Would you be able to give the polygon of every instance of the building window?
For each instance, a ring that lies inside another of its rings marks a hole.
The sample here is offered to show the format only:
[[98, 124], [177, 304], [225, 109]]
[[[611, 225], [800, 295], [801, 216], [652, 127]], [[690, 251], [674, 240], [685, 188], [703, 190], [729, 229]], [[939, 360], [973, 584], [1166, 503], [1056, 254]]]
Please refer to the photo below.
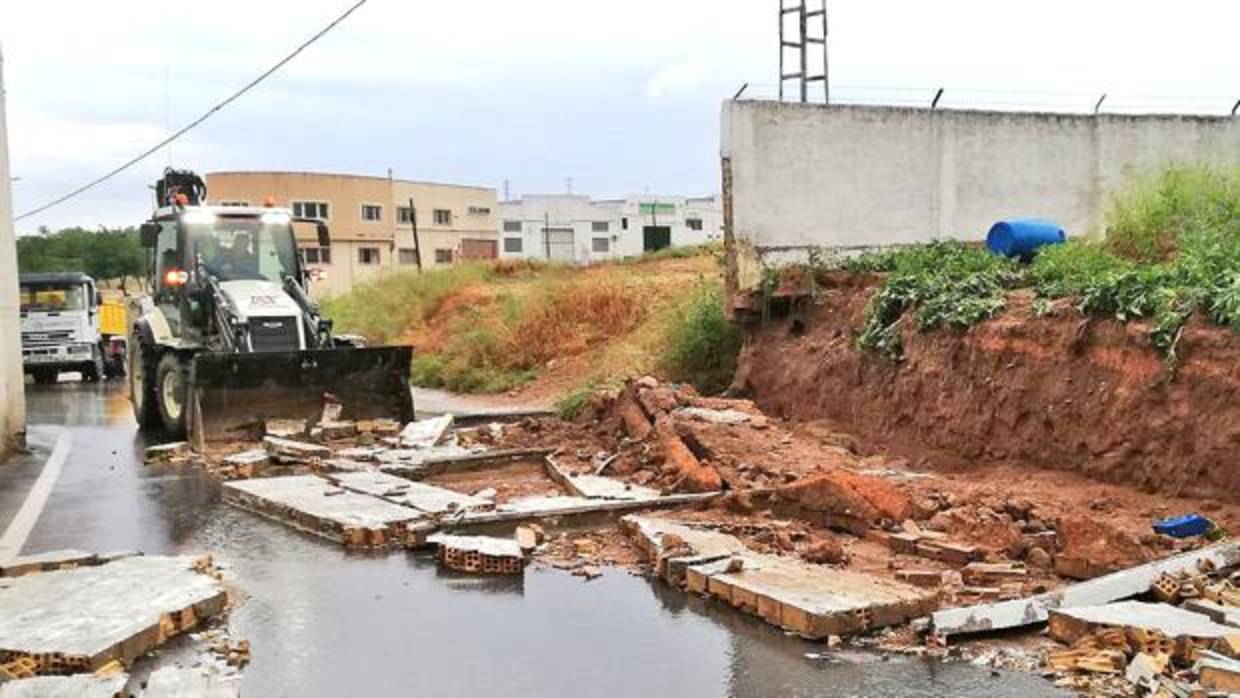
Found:
[[361, 216], [363, 221], [368, 222], [379, 222], [382, 218], [382, 206], [373, 204], [362, 204], [361, 209]]
[[329, 204], [326, 202], [314, 201], [292, 201], [292, 208], [294, 217], [324, 220], [328, 220], [329, 216]]
[[698, 218], [688, 218], [685, 222], [688, 229], [696, 231], [700, 231], [703, 230], [703, 223], [702, 219]]
[[435, 249], [435, 262], [438, 264], [451, 264], [453, 260], [453, 249]]
[[608, 253], [610, 249], [610, 242], [609, 238], [603, 237], [594, 237], [592, 240], [592, 253]]
[[488, 215], [491, 213], [491, 209], [489, 207], [471, 206], [468, 209], [468, 213], [472, 215]]
[[399, 206], [397, 209], [397, 219], [398, 223], [407, 225], [411, 223], [412, 219], [412, 209], [407, 206]]
[[404, 265], [413, 265], [417, 264], [417, 253], [416, 249], [410, 248], [401, 248], [399, 251], [399, 264]]
[[240, 200], [233, 200], [231, 201], [221, 201], [218, 205], [225, 207], [247, 207], [251, 205], [248, 201]]
[[358, 254], [359, 263], [363, 265], [375, 265], [380, 263], [380, 250], [376, 247], [359, 247]]
[[505, 253], [519, 253], [523, 252], [523, 242], [522, 238], [512, 237], [506, 237], [503, 241]]
[[623, 230], [627, 230], [628, 228], [628, 218], [626, 217], [622, 217], [621, 220], [621, 226]]
[[503, 232], [516, 232], [518, 233], [522, 231], [522, 223], [518, 220], [505, 220], [503, 223]]
[[309, 264], [321, 264], [326, 265], [331, 264], [331, 248], [326, 248], [312, 247], [303, 249], [304, 261]]
[[436, 225], [451, 225], [452, 221], [452, 215], [450, 210], [442, 209], [433, 209], [433, 220]]
[[609, 231], [609, 221], [592, 221], [592, 232], [599, 233], [605, 233]]

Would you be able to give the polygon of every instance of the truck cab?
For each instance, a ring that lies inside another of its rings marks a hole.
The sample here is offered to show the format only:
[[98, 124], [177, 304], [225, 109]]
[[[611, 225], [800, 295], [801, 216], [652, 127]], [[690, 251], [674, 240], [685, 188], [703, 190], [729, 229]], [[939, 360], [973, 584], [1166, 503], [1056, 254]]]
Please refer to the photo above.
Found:
[[100, 331], [101, 299], [92, 278], [79, 272], [21, 274], [19, 278], [23, 365], [25, 373], [30, 374], [38, 384], [54, 383], [61, 372], [79, 371], [86, 381], [98, 381], [104, 374], [105, 350]]

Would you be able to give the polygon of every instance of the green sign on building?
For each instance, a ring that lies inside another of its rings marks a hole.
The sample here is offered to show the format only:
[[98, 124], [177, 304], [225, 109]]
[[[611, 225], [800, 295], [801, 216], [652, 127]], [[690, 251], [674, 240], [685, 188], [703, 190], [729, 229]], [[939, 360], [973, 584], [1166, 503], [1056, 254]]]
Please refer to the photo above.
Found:
[[645, 215], [656, 214], [675, 214], [676, 209], [675, 204], [667, 203], [640, 203], [639, 208], [640, 214]]

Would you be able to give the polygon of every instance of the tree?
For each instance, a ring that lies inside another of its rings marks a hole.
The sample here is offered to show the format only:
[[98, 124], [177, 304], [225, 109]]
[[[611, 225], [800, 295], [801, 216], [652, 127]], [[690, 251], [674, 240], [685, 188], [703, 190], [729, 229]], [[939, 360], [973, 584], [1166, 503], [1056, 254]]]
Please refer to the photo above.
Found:
[[118, 280], [124, 290], [130, 277], [140, 278], [144, 269], [144, 258], [137, 229], [132, 227], [111, 230], [101, 226], [97, 232], [78, 227], [66, 228], [53, 232], [41, 226], [37, 234], [19, 237], [17, 242], [19, 271], [26, 272], [82, 271], [97, 280]]

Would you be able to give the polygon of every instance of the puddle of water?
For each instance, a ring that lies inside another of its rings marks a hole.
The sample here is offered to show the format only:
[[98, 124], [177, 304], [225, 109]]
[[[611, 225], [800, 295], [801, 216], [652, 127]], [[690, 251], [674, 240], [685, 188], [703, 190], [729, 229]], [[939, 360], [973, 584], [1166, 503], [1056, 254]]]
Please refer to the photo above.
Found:
[[1037, 676], [999, 675], [969, 665], [855, 653], [840, 660], [807, 659], [805, 653], [825, 652], [823, 646], [787, 636], [760, 621], [615, 569], [591, 583], [559, 571], [530, 568], [523, 579], [470, 577], [441, 571], [428, 556], [397, 554], [385, 556], [356, 555], [230, 508], [219, 508], [193, 544], [218, 551], [249, 597], [230, 617], [233, 637], [251, 639], [255, 657], [242, 682], [243, 694], [317, 696], [355, 695], [570, 696], [929, 696], [1061, 695]]

